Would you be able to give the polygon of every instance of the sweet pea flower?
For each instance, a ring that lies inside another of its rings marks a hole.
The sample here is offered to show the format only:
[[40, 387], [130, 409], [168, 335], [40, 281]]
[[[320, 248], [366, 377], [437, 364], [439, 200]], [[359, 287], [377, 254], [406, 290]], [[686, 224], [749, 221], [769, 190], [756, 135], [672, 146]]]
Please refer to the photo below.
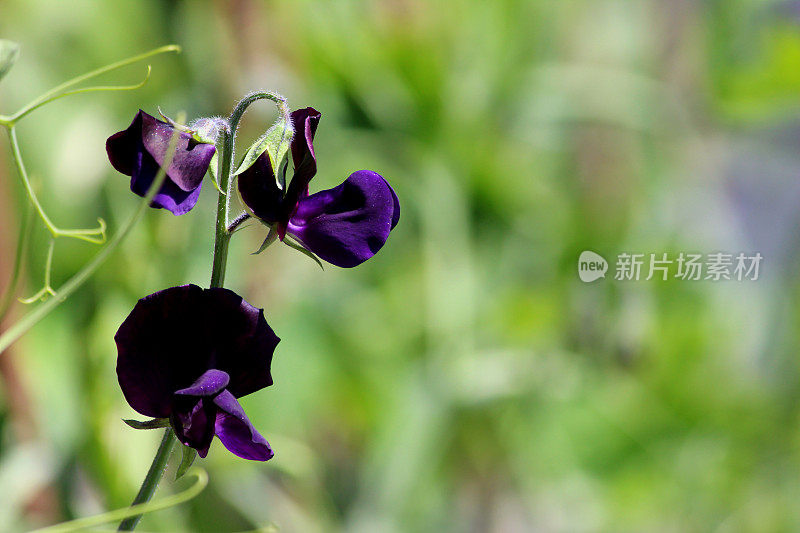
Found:
[[[171, 123], [163, 122], [144, 112], [140, 109], [129, 127], [109, 137], [106, 143], [107, 154], [113, 167], [120, 172], [131, 177], [130, 189], [138, 195], [144, 197], [165, 160], [171, 138], [175, 129]], [[215, 145], [199, 141], [188, 132], [180, 131], [176, 151], [167, 170], [164, 183], [152, 200], [151, 206], [166, 209], [176, 215], [185, 214], [195, 206], [199, 197], [203, 179], [215, 151]]]
[[231, 290], [221, 288], [203, 289], [195, 285], [184, 285], [163, 290], [140, 299], [115, 335], [118, 352], [117, 369], [118, 379], [125, 398], [132, 408], [143, 415], [156, 418], [168, 418], [178, 438], [183, 444], [196, 449], [201, 457], [205, 457], [215, 434], [229, 451], [245, 459], [265, 461], [273, 457], [273, 451], [264, 437], [252, 426], [237, 399], [273, 384], [270, 369], [272, 357], [279, 340], [264, 318], [263, 310], [252, 306]]
[[282, 241], [287, 233], [293, 236], [309, 250], [324, 260], [341, 267], [355, 267], [378, 252], [399, 220], [400, 210], [398, 199], [392, 188], [382, 176], [370, 170], [361, 170], [353, 173], [339, 186], [309, 195], [308, 186], [317, 169], [313, 140], [321, 114], [309, 107], [291, 112], [291, 122], [295, 133], [290, 147], [294, 168], [294, 176], [284, 192], [280, 189], [275, 178], [275, 171], [266, 152], [260, 155], [251, 166], [238, 176], [238, 188], [241, 198], [249, 213], [274, 228]]

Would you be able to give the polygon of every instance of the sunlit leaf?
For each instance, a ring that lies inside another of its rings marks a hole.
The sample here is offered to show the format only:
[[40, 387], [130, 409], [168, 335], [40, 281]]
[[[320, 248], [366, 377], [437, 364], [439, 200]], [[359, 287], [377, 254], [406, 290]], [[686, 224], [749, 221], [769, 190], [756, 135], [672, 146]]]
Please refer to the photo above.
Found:
[[263, 153], [267, 151], [276, 179], [276, 183], [281, 190], [285, 190], [285, 172], [287, 165], [287, 154], [293, 135], [292, 126], [281, 118], [249, 148], [234, 175], [238, 175], [250, 168]]
[[188, 470], [192, 465], [197, 456], [197, 451], [189, 446], [183, 445], [182, 447], [183, 453], [181, 462], [177, 469], [175, 476], [176, 480], [181, 478]]

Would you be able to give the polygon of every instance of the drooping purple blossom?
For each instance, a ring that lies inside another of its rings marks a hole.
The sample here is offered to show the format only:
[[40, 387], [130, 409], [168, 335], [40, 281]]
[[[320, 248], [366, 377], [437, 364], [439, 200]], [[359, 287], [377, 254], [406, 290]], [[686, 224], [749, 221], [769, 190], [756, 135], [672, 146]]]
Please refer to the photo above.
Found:
[[294, 174], [284, 194], [277, 185], [273, 168], [266, 152], [257, 158], [252, 166], [238, 176], [239, 194], [252, 215], [273, 226], [282, 240], [287, 232], [296, 238], [308, 249], [326, 261], [341, 267], [355, 267], [378, 252], [399, 220], [400, 208], [398, 199], [392, 188], [381, 175], [369, 170], [354, 171], [340, 186], [309, 195], [309, 184], [317, 169], [313, 140], [321, 114], [311, 107], [291, 112], [291, 118], [295, 134], [291, 143], [291, 155], [294, 166]]
[[236, 399], [273, 384], [270, 368], [274, 350], [280, 340], [266, 322], [262, 310], [252, 306], [231, 290], [221, 288], [203, 289], [195, 285], [185, 285], [162, 290], [141, 299], [114, 335], [118, 350], [117, 374], [124, 396], [133, 409], [145, 416], [169, 419], [178, 438], [183, 444], [195, 448], [201, 457], [205, 457], [215, 434], [229, 451], [245, 459], [266, 461], [273, 456], [273, 451], [264, 437], [252, 425]]
[[[109, 137], [106, 143], [106, 148], [110, 162], [116, 170], [131, 177], [130, 187], [133, 192], [144, 197], [153, 182], [160, 167], [164, 164], [169, 144], [175, 128], [169, 123], [160, 121], [140, 109], [129, 127]], [[151, 206], [166, 209], [176, 215], [185, 214], [194, 207], [199, 197], [203, 179], [215, 150], [215, 145], [199, 142], [187, 132], [180, 131], [176, 151], [169, 166], [164, 183], [152, 200]]]

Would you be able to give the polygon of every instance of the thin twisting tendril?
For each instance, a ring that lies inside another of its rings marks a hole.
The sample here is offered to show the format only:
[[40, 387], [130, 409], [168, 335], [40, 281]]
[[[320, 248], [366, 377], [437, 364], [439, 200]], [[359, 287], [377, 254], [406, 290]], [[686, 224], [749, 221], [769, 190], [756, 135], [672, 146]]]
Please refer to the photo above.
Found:
[[73, 520], [33, 531], [33, 533], [67, 533], [122, 520], [133, 516], [140, 515], [176, 506], [191, 500], [203, 491], [208, 483], [208, 472], [196, 466], [186, 474], [197, 478], [194, 484], [182, 492], [163, 498], [144, 503], [118, 509], [99, 515]]
[[10, 127], [23, 117], [41, 106], [44, 102], [49, 101], [55, 96], [67, 92], [67, 89], [90, 79], [137, 62], [152, 56], [164, 53], [173, 52], [179, 53], [182, 49], [177, 45], [172, 44], [161, 47], [124, 59], [71, 79], [46, 92], [29, 103], [11, 116], [6, 116], [0, 115], [0, 124]]
[[51, 285], [51, 278], [53, 254], [54, 250], [55, 239], [51, 238], [49, 243], [45, 267], [44, 282], [44, 286], [36, 293], [32, 296], [27, 298], [19, 298], [19, 302], [26, 304], [34, 303], [38, 300], [44, 301], [49, 296], [55, 296], [56, 294]]

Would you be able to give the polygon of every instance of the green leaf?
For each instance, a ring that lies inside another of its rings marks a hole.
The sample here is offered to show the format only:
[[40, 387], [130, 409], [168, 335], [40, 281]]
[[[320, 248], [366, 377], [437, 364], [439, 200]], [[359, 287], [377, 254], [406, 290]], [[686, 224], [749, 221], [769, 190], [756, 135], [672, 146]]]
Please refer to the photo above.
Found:
[[197, 456], [197, 451], [189, 446], [183, 445], [183, 453], [181, 462], [178, 467], [175, 476], [175, 480], [179, 479], [186, 473], [193, 463]]
[[272, 227], [270, 227], [268, 234], [258, 250], [252, 253], [251, 255], [257, 255], [264, 251], [268, 247], [277, 239], [277, 231]]
[[290, 235], [286, 235], [286, 236], [283, 242], [292, 248], [302, 253], [316, 262], [319, 267], [324, 271], [324, 266], [321, 260], [312, 252], [306, 248], [303, 244], [298, 241], [294, 240]]
[[213, 155], [210, 161], [209, 168], [209, 172], [211, 176], [214, 185], [218, 192], [224, 196], [227, 196], [226, 192], [222, 190], [219, 184], [217, 172], [218, 172], [218, 149]]
[[288, 163], [287, 153], [294, 133], [291, 124], [281, 118], [249, 148], [234, 175], [238, 175], [250, 168], [263, 153], [267, 152], [279, 189], [285, 190], [285, 174]]
[[135, 429], [145, 430], [150, 429], [156, 429], [170, 426], [169, 418], [157, 418], [145, 421], [141, 421], [130, 419], [123, 419], [124, 422], [129, 426]]
[[16, 43], [12, 41], [0, 39], [0, 80], [5, 76], [15, 63], [18, 58], [20, 51], [20, 46]]

